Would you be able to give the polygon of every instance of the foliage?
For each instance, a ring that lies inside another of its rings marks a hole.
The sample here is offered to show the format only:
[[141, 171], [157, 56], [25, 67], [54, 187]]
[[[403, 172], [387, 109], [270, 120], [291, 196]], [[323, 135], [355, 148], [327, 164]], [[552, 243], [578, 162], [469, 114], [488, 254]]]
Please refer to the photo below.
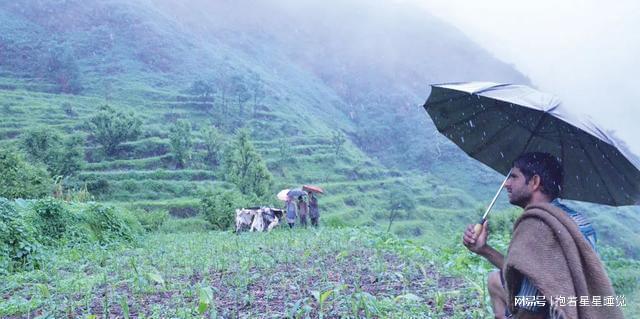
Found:
[[13, 203], [4, 198], [0, 197], [0, 276], [15, 269], [34, 267], [38, 265], [38, 256], [41, 246], [36, 237], [36, 229], [26, 221], [16, 209]]
[[245, 206], [247, 202], [243, 195], [235, 190], [218, 190], [207, 194], [201, 199], [200, 206], [200, 212], [204, 219], [210, 223], [215, 230], [226, 230], [231, 228], [235, 220], [235, 209], [241, 208]]
[[344, 143], [346, 142], [346, 138], [343, 133], [338, 131], [334, 131], [332, 134], [331, 141], [334, 153], [337, 157], [341, 155], [343, 151]]
[[200, 80], [195, 80], [191, 85], [188, 91], [189, 93], [200, 97], [202, 101], [208, 101], [212, 98], [214, 93], [215, 93], [215, 89], [213, 85], [210, 81]]
[[107, 155], [113, 155], [116, 151], [118, 146], [123, 142], [136, 139], [141, 133], [141, 129], [142, 121], [135, 115], [131, 112], [125, 113], [121, 111], [117, 111], [108, 105], [104, 105], [88, 120], [87, 125], [90, 132], [97, 142], [103, 146], [104, 150]]
[[393, 223], [396, 219], [400, 218], [402, 214], [409, 214], [416, 206], [415, 200], [413, 198], [410, 194], [408, 194], [405, 188], [399, 188], [395, 187], [388, 191], [387, 195], [388, 201], [386, 209], [389, 222], [387, 229], [387, 232], [389, 232]]
[[11, 148], [0, 148], [0, 176], [2, 176], [2, 183], [0, 183], [0, 197], [5, 197], [10, 199], [19, 198], [37, 198], [46, 195], [50, 190], [52, 182], [45, 168], [37, 164], [29, 164], [21, 153]]
[[223, 150], [225, 143], [224, 137], [214, 126], [204, 127], [201, 133], [203, 137], [206, 154], [204, 159], [206, 164], [211, 167], [217, 167], [223, 159]]
[[140, 210], [134, 212], [137, 219], [145, 231], [149, 232], [153, 231], [157, 231], [169, 218], [169, 214], [166, 210], [154, 211], [146, 211]]
[[66, 46], [56, 46], [49, 49], [49, 55], [46, 67], [47, 78], [57, 85], [57, 92], [62, 93], [69, 93], [76, 94], [80, 92], [82, 88], [79, 69], [70, 47]]
[[214, 227], [206, 220], [200, 217], [182, 218], [176, 218], [170, 217], [159, 229], [160, 232], [165, 233], [195, 233], [206, 232]]
[[56, 176], [69, 176], [74, 174], [82, 168], [84, 154], [82, 147], [84, 141], [82, 137], [78, 135], [70, 135], [64, 137], [57, 130], [45, 127], [39, 127], [28, 130], [22, 134], [21, 141], [22, 146], [29, 159], [33, 162], [40, 162], [46, 165], [51, 175]]
[[188, 121], [182, 120], [178, 120], [175, 124], [170, 130], [169, 137], [173, 155], [176, 162], [176, 167], [180, 169], [184, 168], [187, 161], [191, 160], [191, 150], [193, 143], [191, 133], [191, 125]]
[[37, 201], [33, 206], [33, 209], [37, 218], [34, 223], [39, 233], [43, 238], [43, 243], [51, 244], [60, 239], [64, 236], [67, 229], [67, 226], [73, 224], [71, 213], [67, 210], [62, 201], [51, 198], [46, 198]]
[[226, 180], [236, 185], [242, 194], [249, 195], [254, 195], [260, 198], [267, 196], [273, 187], [273, 178], [262, 158], [253, 145], [250, 139], [248, 131], [243, 129], [238, 131], [232, 144], [230, 145], [225, 153], [225, 164]]
[[133, 240], [135, 234], [127, 223], [126, 220], [122, 214], [117, 212], [115, 208], [111, 206], [106, 206], [94, 203], [87, 206], [82, 210], [81, 214], [88, 226], [92, 232], [94, 239], [100, 242], [109, 242], [121, 240]]

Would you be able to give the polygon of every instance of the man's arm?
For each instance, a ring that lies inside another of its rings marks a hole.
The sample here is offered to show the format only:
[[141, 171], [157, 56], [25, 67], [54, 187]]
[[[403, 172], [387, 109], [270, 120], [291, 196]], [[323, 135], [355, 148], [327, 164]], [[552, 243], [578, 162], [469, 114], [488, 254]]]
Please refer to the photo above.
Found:
[[504, 259], [504, 255], [499, 252], [487, 244], [488, 234], [488, 221], [485, 221], [479, 234], [475, 233], [473, 224], [469, 225], [466, 229], [463, 236], [463, 244], [471, 251], [485, 258], [499, 269], [503, 269]]

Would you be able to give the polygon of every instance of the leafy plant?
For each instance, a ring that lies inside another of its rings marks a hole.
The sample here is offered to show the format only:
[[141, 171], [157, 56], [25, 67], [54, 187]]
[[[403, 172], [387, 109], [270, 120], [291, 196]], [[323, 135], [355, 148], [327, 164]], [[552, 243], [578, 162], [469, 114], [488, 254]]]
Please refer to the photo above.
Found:
[[235, 218], [235, 209], [242, 208], [246, 203], [244, 196], [240, 193], [234, 190], [218, 190], [214, 192], [206, 194], [201, 200], [200, 205], [200, 211], [205, 220], [207, 220], [212, 225], [214, 229], [221, 230], [227, 230], [233, 225]]
[[2, 183], [0, 183], [0, 196], [11, 199], [18, 198], [38, 198], [47, 194], [50, 190], [52, 182], [46, 170], [43, 166], [35, 164], [36, 165], [29, 164], [21, 153], [11, 148], [3, 148], [0, 148], [0, 176], [2, 176]]
[[87, 126], [91, 134], [99, 144], [103, 146], [104, 150], [107, 155], [113, 155], [119, 144], [126, 141], [136, 139], [141, 133], [141, 129], [142, 121], [131, 112], [125, 113], [121, 111], [117, 111], [108, 105], [103, 105], [100, 110], [87, 121]]
[[186, 163], [191, 159], [191, 150], [193, 143], [191, 133], [191, 124], [184, 120], [178, 120], [173, 127], [171, 127], [169, 135], [170, 142], [173, 155], [176, 162], [176, 168], [180, 169], [184, 168]]
[[14, 205], [6, 199], [0, 197], [0, 274], [13, 271], [14, 269], [33, 268], [39, 266], [39, 253], [41, 249], [41, 245], [37, 240], [36, 231], [34, 227], [28, 223], [16, 209]]

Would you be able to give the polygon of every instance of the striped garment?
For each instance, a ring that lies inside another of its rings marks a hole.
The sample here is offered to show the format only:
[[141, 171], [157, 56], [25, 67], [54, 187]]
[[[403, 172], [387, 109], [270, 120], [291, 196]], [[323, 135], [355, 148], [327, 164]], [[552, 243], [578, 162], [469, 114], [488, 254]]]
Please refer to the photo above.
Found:
[[[550, 203], [566, 212], [575, 222], [586, 239], [597, 254], [597, 246], [596, 248], [597, 236], [595, 230], [591, 224], [584, 215], [565, 205], [556, 198]], [[534, 296], [542, 296], [538, 290], [530, 281], [528, 277], [524, 276], [519, 293], [515, 296], [518, 298], [522, 298]], [[548, 312], [548, 307], [541, 307], [534, 305], [529, 306], [519, 306], [519, 309], [534, 313], [540, 314]], [[552, 315], [547, 317], [554, 319]]]

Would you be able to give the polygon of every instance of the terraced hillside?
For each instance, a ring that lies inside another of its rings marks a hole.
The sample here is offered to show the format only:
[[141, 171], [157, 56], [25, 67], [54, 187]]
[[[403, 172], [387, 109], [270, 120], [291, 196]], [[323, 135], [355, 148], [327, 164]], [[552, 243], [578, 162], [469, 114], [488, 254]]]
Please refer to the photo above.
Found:
[[[328, 193], [319, 200], [325, 223], [387, 226], [391, 203], [399, 194], [406, 195], [413, 205], [396, 218], [391, 229], [399, 234], [422, 237], [438, 243], [441, 232], [457, 233], [461, 226], [476, 219], [479, 211], [499, 183], [500, 177], [469, 159], [436, 132], [420, 106], [427, 96], [426, 83], [482, 79], [528, 83], [528, 78], [490, 55], [461, 33], [433, 17], [395, 8], [388, 13], [385, 2], [371, 3], [369, 19], [347, 24], [349, 28], [321, 24], [324, 28], [303, 21], [306, 16], [283, 8], [283, 2], [275, 1], [273, 14], [265, 22], [254, 12], [246, 12], [246, 3], [228, 4], [190, 20], [185, 17], [183, 10], [198, 11], [200, 1], [191, 1], [176, 9], [163, 1], [65, 1], [38, 1], [0, 4], [0, 146], [19, 145], [20, 137], [27, 129], [41, 126], [84, 137], [85, 164], [79, 172], [63, 181], [68, 188], [86, 187], [96, 200], [145, 210], [166, 210], [179, 217], [196, 214], [202, 192], [234, 186], [224, 181], [224, 172], [205, 163], [203, 128], [216, 127], [228, 142], [237, 128], [250, 128], [253, 141], [275, 179], [274, 194], [280, 189], [311, 183], [322, 185]], [[85, 123], [104, 105], [126, 112], [133, 111], [143, 122], [139, 139], [123, 143], [114, 154], [106, 155]], [[193, 157], [179, 170], [168, 138], [171, 127], [179, 120], [189, 121], [194, 140]], [[615, 224], [613, 232], [629, 234], [628, 242], [640, 243], [627, 225]], [[208, 84], [211, 92], [204, 95], [192, 90], [198, 80]], [[328, 12], [330, 16], [353, 13], [358, 7], [354, 5]], [[361, 34], [376, 33], [381, 41], [361, 42]], [[361, 47], [380, 54], [363, 57]], [[336, 146], [335, 135], [344, 136], [344, 145]], [[274, 198], [257, 204], [280, 205]], [[407, 36], [392, 38], [390, 28]], [[607, 212], [631, 217], [633, 212]], [[224, 21], [246, 21], [235, 26]]]

